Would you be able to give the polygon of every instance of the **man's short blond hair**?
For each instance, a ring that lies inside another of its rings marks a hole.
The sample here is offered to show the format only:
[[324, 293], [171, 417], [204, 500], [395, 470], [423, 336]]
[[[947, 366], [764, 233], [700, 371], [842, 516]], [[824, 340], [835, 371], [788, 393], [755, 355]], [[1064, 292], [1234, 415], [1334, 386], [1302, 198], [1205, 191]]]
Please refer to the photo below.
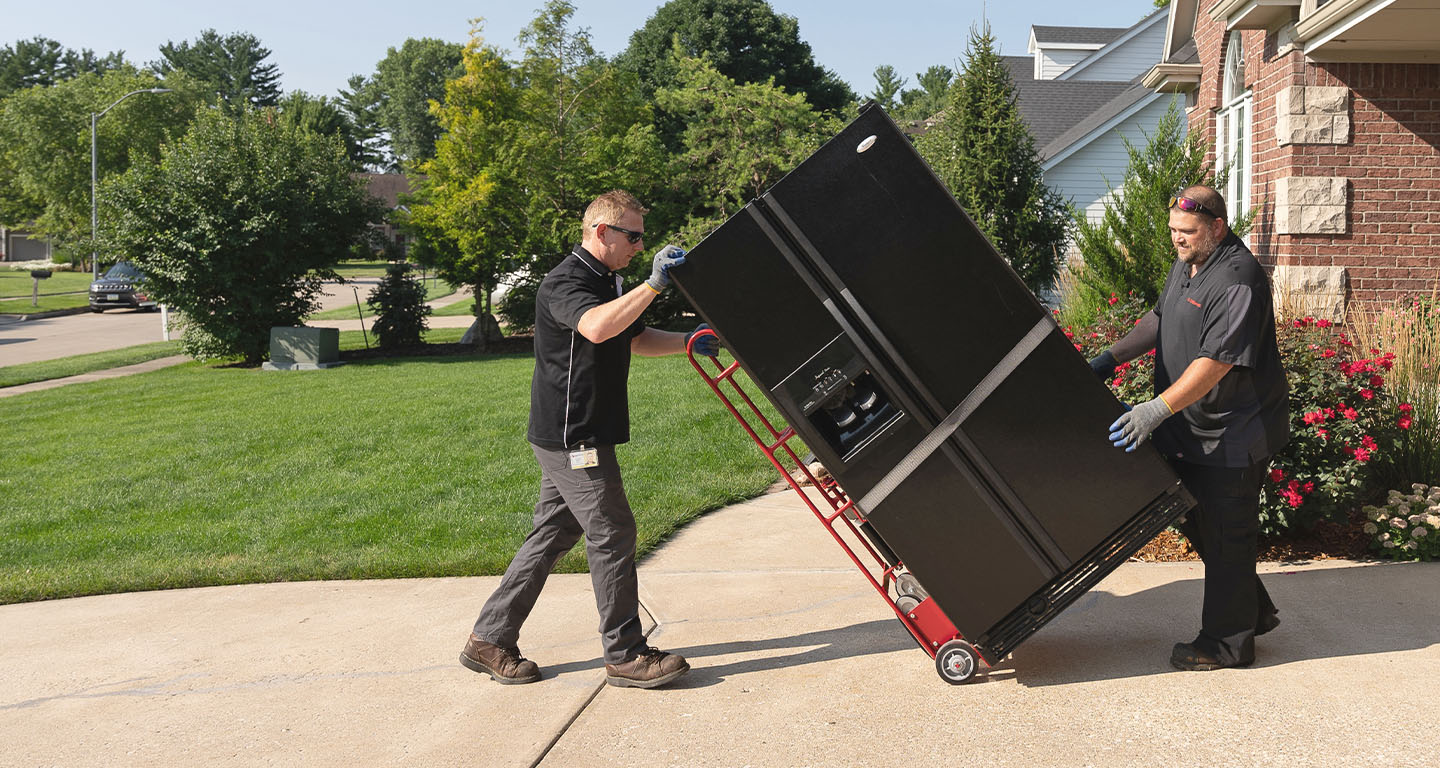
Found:
[[615, 225], [627, 211], [633, 211], [642, 216], [650, 212], [631, 193], [617, 189], [602, 194], [589, 205], [584, 213], [583, 224], [587, 232], [600, 223]]

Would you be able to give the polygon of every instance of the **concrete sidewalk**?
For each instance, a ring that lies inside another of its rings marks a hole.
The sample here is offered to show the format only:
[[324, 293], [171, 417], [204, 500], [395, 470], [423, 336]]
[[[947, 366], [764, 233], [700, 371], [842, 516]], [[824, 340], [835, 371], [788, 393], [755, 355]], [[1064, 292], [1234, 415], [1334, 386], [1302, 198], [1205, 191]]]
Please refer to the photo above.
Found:
[[527, 626], [520, 647], [545, 670], [539, 684], [504, 687], [461, 667], [455, 659], [494, 578], [272, 584], [93, 597], [0, 607], [0, 724], [2, 765], [100, 765], [877, 766], [956, 764], [980, 766], [1432, 766], [1440, 747], [1432, 690], [1440, 674], [1440, 564], [1385, 565], [1341, 563], [1265, 566], [1266, 581], [1285, 623], [1261, 640], [1256, 667], [1207, 673], [1175, 673], [1167, 664], [1171, 644], [1194, 636], [1202, 588], [1199, 564], [1127, 564], [1021, 646], [1012, 657], [967, 686], [950, 686], [797, 498], [787, 491], [726, 508], [695, 522], [639, 567], [652, 643], [688, 656], [694, 670], [671, 687], [649, 691], [605, 687], [588, 576], [554, 575]]

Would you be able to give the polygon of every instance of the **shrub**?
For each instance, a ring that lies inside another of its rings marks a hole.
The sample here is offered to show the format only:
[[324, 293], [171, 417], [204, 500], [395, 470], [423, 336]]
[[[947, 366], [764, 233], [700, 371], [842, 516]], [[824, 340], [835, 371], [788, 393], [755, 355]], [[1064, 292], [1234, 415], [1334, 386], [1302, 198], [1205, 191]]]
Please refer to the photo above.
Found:
[[[1353, 313], [1351, 324], [1358, 342], [1368, 349], [1383, 349], [1394, 353], [1393, 368], [1389, 376], [1389, 401], [1394, 419], [1406, 423], [1395, 451], [1381, 458], [1377, 468], [1385, 488], [1406, 487], [1414, 483], [1440, 483], [1440, 301], [1433, 295], [1425, 298], [1408, 299], [1383, 308], [1363, 308]], [[1401, 412], [1400, 405], [1412, 406]]]
[[[1123, 298], [1113, 293], [1099, 309], [1094, 324], [1076, 331], [1072, 326], [1063, 327], [1063, 331], [1087, 359], [1099, 354], [1127, 334], [1151, 308], [1142, 297], [1132, 292]], [[1154, 395], [1154, 351], [1152, 350], [1137, 359], [1118, 365], [1113, 377], [1107, 382], [1117, 398], [1126, 403], [1133, 403], [1151, 399]]]
[[1391, 490], [1383, 507], [1365, 506], [1366, 521], [1363, 531], [1371, 537], [1370, 547], [1386, 557], [1398, 560], [1431, 560], [1440, 557], [1440, 501], [1440, 487], [1417, 483], [1412, 485], [1410, 494]]
[[1390, 416], [1386, 398], [1386, 375], [1393, 364], [1393, 354], [1361, 354], [1352, 340], [1333, 323], [1308, 317], [1277, 325], [1277, 336], [1288, 381], [1291, 424], [1290, 443], [1275, 456], [1261, 494], [1261, 531], [1268, 535], [1309, 528], [1322, 519], [1344, 522], [1352, 510], [1376, 494], [1373, 478], [1377, 459], [1395, 452], [1403, 426]]
[[391, 348], [418, 345], [427, 326], [426, 317], [433, 311], [426, 303], [426, 292], [421, 282], [410, 273], [410, 266], [405, 263], [390, 263], [387, 267], [385, 276], [367, 298], [367, 303], [376, 314], [372, 329], [376, 335], [380, 348]]

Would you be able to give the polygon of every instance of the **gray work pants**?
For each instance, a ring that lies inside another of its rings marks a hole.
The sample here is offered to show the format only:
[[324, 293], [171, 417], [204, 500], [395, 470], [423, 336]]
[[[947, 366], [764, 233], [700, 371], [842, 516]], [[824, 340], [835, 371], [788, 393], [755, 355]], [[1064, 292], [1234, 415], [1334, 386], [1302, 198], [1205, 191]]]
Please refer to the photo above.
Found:
[[638, 584], [635, 562], [636, 524], [624, 490], [613, 446], [597, 446], [599, 466], [582, 469], [570, 469], [569, 451], [545, 449], [532, 445], [542, 473], [540, 496], [534, 512], [533, 528], [513, 559], [499, 585], [483, 607], [473, 631], [480, 639], [506, 648], [518, 645], [519, 630], [531, 611], [553, 566], [584, 534], [592, 584], [598, 608], [605, 663], [621, 663], [646, 644], [638, 614]]

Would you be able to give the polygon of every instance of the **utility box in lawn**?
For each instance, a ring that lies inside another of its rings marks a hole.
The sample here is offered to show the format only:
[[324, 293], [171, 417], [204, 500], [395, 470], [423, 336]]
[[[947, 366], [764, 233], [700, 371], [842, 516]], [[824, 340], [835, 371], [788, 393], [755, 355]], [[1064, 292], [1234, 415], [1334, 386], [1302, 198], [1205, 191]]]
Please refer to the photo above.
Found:
[[270, 339], [270, 360], [262, 365], [263, 370], [317, 370], [343, 365], [339, 359], [338, 340], [338, 329], [332, 328], [301, 327], [272, 327]]

